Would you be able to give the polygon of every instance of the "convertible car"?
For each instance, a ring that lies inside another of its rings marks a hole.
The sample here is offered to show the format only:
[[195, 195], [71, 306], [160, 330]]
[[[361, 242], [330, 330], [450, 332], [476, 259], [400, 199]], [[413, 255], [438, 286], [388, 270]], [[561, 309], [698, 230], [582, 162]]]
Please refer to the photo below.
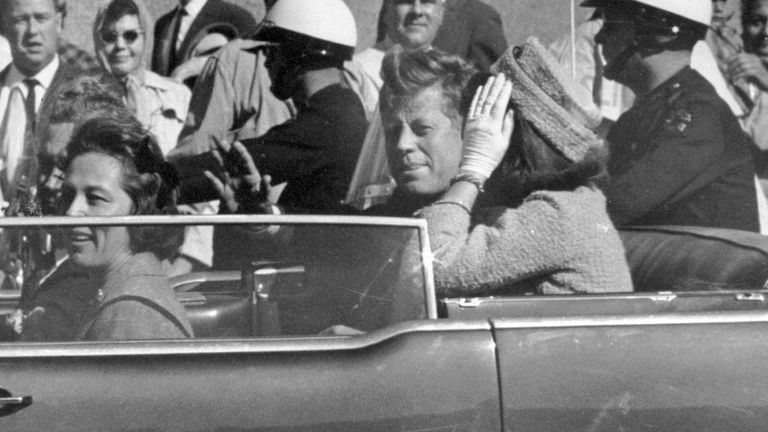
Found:
[[42, 280], [68, 257], [56, 234], [68, 226], [177, 225], [214, 227], [217, 238], [232, 242], [228, 259], [215, 256], [213, 269], [169, 278], [193, 326], [194, 338], [178, 340], [23, 342], [8, 334], [0, 346], [0, 431], [540, 431], [764, 431], [768, 424], [768, 382], [763, 371], [768, 363], [768, 308], [764, 283], [768, 280], [768, 243], [763, 236], [735, 231], [695, 228], [651, 227], [621, 230], [636, 287], [633, 293], [568, 296], [541, 296], [525, 293], [479, 298], [437, 298], [433, 282], [431, 257], [425, 221], [412, 219], [282, 215], [260, 216], [77, 218], [0, 218], [6, 255], [18, 258], [4, 267], [0, 314], [12, 314], [21, 297], [33, 295]]

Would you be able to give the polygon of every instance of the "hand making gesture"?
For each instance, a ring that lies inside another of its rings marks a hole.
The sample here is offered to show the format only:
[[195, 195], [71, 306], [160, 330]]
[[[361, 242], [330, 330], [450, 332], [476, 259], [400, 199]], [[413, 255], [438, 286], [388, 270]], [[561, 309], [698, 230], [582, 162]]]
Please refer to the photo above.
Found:
[[210, 180], [220, 197], [222, 206], [231, 213], [260, 214], [273, 214], [275, 206], [270, 200], [272, 193], [271, 177], [267, 175], [262, 176], [255, 165], [253, 159], [243, 144], [237, 141], [231, 144], [221, 141], [217, 141], [217, 148], [212, 150], [214, 157], [218, 160], [224, 171], [223, 178], [218, 177], [209, 171], [205, 171], [206, 177]]
[[462, 159], [460, 166], [460, 172], [474, 174], [483, 181], [487, 180], [503, 158], [509, 146], [514, 126], [514, 113], [511, 109], [507, 110], [512, 89], [512, 83], [503, 73], [489, 78], [485, 85], [480, 86], [475, 93], [468, 112], [464, 132], [464, 147]]

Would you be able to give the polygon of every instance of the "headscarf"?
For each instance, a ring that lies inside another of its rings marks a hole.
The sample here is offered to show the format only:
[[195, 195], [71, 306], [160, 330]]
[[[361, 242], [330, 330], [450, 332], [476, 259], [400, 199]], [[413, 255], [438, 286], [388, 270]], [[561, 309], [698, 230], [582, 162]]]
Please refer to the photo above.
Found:
[[[137, 68], [121, 80], [126, 92], [126, 105], [135, 112], [142, 106], [144, 74], [145, 70], [151, 59], [153, 45], [154, 27], [154, 22], [143, 0], [120, 0], [132, 2], [137, 7], [139, 24], [143, 34], [143, 46], [142, 57], [139, 62]], [[93, 38], [96, 55], [103, 68], [113, 74], [104, 49], [104, 44], [99, 34], [109, 23], [105, 22], [107, 11], [110, 5], [118, 0], [105, 0], [98, 8], [93, 27]]]
[[[152, 51], [154, 40], [154, 22], [150, 13], [146, 5], [143, 0], [128, 0], [134, 4], [139, 12], [138, 19], [143, 35], [144, 44], [142, 57], [136, 70], [131, 75], [140, 75], [147, 66], [151, 60]], [[95, 21], [93, 27], [93, 34], [94, 48], [98, 59], [105, 70], [112, 72], [108, 61], [104, 53], [104, 44], [101, 39], [100, 32], [108, 23], [104, 22], [107, 8], [117, 0], [106, 0], [98, 7]]]

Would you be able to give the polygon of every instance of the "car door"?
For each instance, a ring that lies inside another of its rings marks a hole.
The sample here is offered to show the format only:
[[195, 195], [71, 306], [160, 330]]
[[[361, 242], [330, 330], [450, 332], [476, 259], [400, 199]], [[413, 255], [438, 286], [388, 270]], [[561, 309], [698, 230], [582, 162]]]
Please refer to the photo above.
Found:
[[[561, 307], [572, 303], [574, 311], [560, 310], [556, 316], [540, 303], [537, 308], [539, 316], [491, 319], [498, 350], [505, 431], [763, 431], [768, 423], [768, 383], [762, 370], [768, 359], [768, 314], [762, 294], [724, 293], [688, 293], [681, 299], [672, 294], [615, 296], [598, 299], [560, 299]], [[537, 300], [527, 299], [529, 305]]]
[[[242, 271], [242, 288], [184, 290], [185, 305], [206, 323], [208, 336], [182, 340], [36, 342], [7, 341], [0, 344], [0, 431], [112, 431], [405, 430], [455, 431], [502, 430], [495, 344], [489, 320], [437, 320], [424, 221], [413, 220], [279, 216], [256, 218], [229, 217], [121, 218], [119, 224], [176, 223], [234, 224], [240, 227], [291, 226], [291, 238], [320, 240], [300, 242], [300, 253], [266, 269], [261, 265]], [[311, 321], [291, 308], [308, 297], [317, 307], [334, 306], [331, 320], [320, 324], [340, 323], [317, 333]], [[216, 321], [216, 317], [230, 310], [218, 305], [239, 303], [243, 297], [251, 303], [243, 320]], [[382, 255], [379, 242], [371, 242], [366, 231], [378, 229], [390, 242]], [[366, 307], [366, 300], [404, 304], [402, 308]], [[405, 277], [387, 277], [393, 262], [408, 269]], [[38, 224], [47, 227], [75, 224], [67, 218], [53, 221], [42, 218]], [[270, 325], [253, 325], [268, 321], [258, 314], [265, 311], [283, 314]], [[115, 220], [77, 218], [77, 224], [116, 224]], [[230, 335], [231, 322], [247, 323], [234, 337]], [[301, 321], [311, 332], [298, 330], [295, 321]], [[305, 278], [297, 281], [296, 268], [301, 268]], [[6, 228], [23, 222], [5, 220]], [[293, 269], [289, 275], [278, 270]], [[383, 318], [377, 311], [388, 311]]]
[[217, 341], [202, 341], [52, 344], [44, 346], [17, 345], [0, 347], [0, 387], [15, 397], [31, 397], [30, 406], [5, 404], [0, 422], [3, 431], [209, 431], [306, 430], [350, 431], [367, 430], [425, 430], [450, 431], [501, 430], [494, 346], [488, 322], [431, 322], [427, 320], [388, 327], [368, 335], [343, 338], [262, 339]]

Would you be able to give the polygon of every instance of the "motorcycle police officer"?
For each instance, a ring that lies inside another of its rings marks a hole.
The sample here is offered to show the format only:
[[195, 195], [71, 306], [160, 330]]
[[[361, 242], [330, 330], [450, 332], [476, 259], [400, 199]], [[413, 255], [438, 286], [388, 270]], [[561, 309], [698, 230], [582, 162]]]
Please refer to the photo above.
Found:
[[611, 156], [608, 168], [610, 179], [604, 191], [608, 199], [608, 209], [615, 225], [695, 225], [759, 231], [759, 224], [752, 144], [727, 106], [706, 79], [690, 67], [691, 52], [696, 42], [704, 38], [712, 16], [712, 0], [585, 0], [581, 6], [597, 7], [607, 20], [595, 39], [602, 47], [607, 64], [604, 69], [604, 76], [627, 86], [638, 96], [635, 105], [618, 119], [608, 133]]

